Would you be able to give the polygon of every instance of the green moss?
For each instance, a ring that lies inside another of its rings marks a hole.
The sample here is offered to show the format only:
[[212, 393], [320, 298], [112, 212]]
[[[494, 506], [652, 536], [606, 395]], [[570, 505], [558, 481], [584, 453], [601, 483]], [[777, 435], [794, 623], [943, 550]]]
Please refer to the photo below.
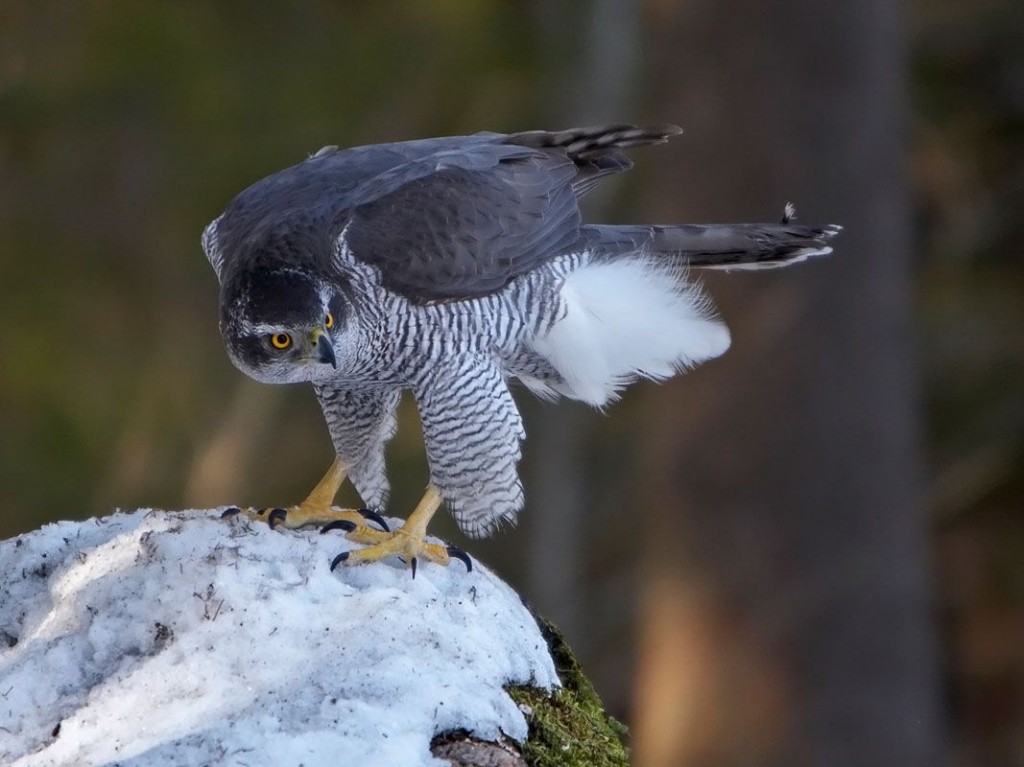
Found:
[[507, 686], [508, 693], [525, 710], [529, 728], [528, 740], [522, 746], [523, 756], [531, 767], [628, 767], [628, 753], [621, 739], [627, 727], [605, 713], [602, 703], [591, 683], [584, 675], [575, 657], [556, 628], [549, 622], [537, 615], [538, 624], [550, 650], [563, 687], [552, 692], [529, 686]]

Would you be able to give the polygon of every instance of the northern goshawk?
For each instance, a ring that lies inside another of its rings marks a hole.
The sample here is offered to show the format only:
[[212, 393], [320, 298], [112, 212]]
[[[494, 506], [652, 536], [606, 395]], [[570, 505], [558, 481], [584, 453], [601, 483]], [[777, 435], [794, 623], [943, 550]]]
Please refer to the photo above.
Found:
[[[331, 567], [398, 555], [415, 566], [418, 558], [447, 565], [453, 555], [471, 564], [462, 550], [425, 542], [427, 523], [443, 502], [469, 536], [487, 536], [501, 523], [514, 521], [525, 500], [516, 468], [525, 431], [508, 383], [516, 379], [541, 398], [569, 397], [602, 408], [637, 378], [664, 379], [726, 351], [730, 334], [689, 274], [691, 268], [744, 269], [783, 266], [832, 251], [827, 242], [841, 229], [792, 224], [790, 206], [779, 224], [624, 226], [584, 224], [578, 199], [604, 178], [632, 167], [623, 149], [662, 142], [681, 131], [670, 125], [641, 128], [625, 125], [549, 132], [487, 133], [320, 151], [299, 164], [262, 179], [237, 196], [203, 234], [203, 246], [221, 284], [221, 329], [232, 363], [251, 377], [267, 383], [311, 382], [324, 413], [337, 455], [329, 471], [305, 501], [291, 509], [245, 510], [246, 515], [289, 527], [321, 523], [369, 546], [338, 556]], [[421, 418], [430, 476], [424, 497], [399, 530], [389, 532], [380, 515], [389, 494], [383, 449], [395, 430], [395, 410], [403, 390], [412, 392]], [[347, 476], [369, 509], [357, 511], [333, 508], [334, 495]]]

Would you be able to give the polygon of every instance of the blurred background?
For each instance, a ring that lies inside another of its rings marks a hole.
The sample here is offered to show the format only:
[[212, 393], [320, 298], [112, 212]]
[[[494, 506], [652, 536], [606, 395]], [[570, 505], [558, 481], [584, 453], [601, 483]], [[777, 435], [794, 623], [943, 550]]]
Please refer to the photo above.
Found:
[[[687, 132], [667, 146], [634, 152], [637, 168], [587, 199], [588, 217], [609, 222], [772, 221], [791, 199], [806, 223], [846, 225], [834, 257], [778, 273], [715, 275], [705, 281], [734, 333], [728, 355], [662, 387], [641, 382], [604, 415], [573, 404], [545, 405], [521, 397], [529, 438], [523, 463], [528, 505], [518, 528], [485, 542], [466, 542], [447, 518], [436, 528], [493, 567], [566, 632], [612, 712], [630, 725], [634, 762], [642, 767], [781, 765], [1020, 765], [1024, 756], [1024, 181], [1024, 5], [1013, 0], [594, 0], [252, 3], [242, 2], [29, 3], [12, 0], [0, 6], [0, 532], [6, 538], [53, 520], [105, 514], [116, 508], [287, 505], [303, 497], [331, 460], [330, 443], [311, 390], [257, 385], [230, 367], [217, 330], [217, 285], [198, 243], [201, 230], [242, 187], [328, 144], [350, 145], [437, 135], [611, 122], [676, 122]], [[406, 401], [392, 450], [393, 514], [404, 514], [422, 490], [427, 474], [414, 409]]]

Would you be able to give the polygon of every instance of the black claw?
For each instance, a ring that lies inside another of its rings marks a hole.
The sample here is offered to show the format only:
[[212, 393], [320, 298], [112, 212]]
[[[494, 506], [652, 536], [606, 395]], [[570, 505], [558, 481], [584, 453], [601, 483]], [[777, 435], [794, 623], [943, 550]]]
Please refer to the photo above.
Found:
[[468, 572], [472, 572], [472, 560], [466, 552], [454, 546], [448, 545], [446, 549], [450, 557], [458, 559], [464, 563]]
[[237, 515], [241, 513], [241, 509], [237, 507], [230, 507], [222, 512], [221, 517], [222, 519], [232, 517]]
[[274, 529], [277, 524], [283, 522], [287, 515], [286, 510], [281, 508], [274, 508], [270, 513], [267, 522], [270, 529]]
[[417, 563], [418, 561], [416, 557], [412, 557], [410, 562], [411, 566], [412, 578], [415, 579], [417, 570]]
[[326, 524], [320, 529], [320, 533], [323, 534], [333, 530], [340, 529], [346, 533], [354, 531], [357, 526], [355, 523], [348, 520], [335, 520]]
[[385, 532], [391, 532], [389, 526], [384, 518], [374, 510], [366, 508], [362, 508], [357, 511], [366, 519], [372, 521], [379, 525]]
[[336, 556], [332, 561], [329, 569], [333, 572], [338, 565], [346, 561], [350, 557], [350, 552], [345, 551]]

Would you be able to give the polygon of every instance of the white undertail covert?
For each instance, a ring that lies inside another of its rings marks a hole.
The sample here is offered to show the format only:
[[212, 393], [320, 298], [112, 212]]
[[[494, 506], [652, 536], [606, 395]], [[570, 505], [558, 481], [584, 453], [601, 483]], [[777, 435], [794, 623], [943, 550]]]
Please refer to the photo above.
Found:
[[568, 274], [560, 291], [566, 311], [546, 335], [532, 342], [535, 350], [549, 361], [564, 379], [564, 384], [548, 384], [554, 392], [601, 408], [615, 400], [623, 388], [638, 378], [661, 380], [724, 353], [731, 343], [728, 328], [714, 316], [713, 307], [697, 283], [687, 281], [684, 268], [640, 254], [631, 257], [589, 262]]

